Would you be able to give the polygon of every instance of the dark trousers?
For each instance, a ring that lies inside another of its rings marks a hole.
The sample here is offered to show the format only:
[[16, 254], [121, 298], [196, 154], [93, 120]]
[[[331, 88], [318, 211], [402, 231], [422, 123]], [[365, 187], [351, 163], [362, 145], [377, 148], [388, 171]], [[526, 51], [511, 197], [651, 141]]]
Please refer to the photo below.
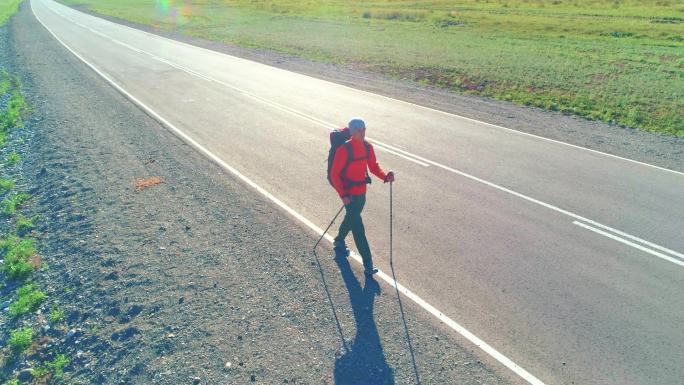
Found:
[[365, 230], [361, 215], [363, 209], [365, 204], [366, 199], [365, 195], [350, 196], [351, 202], [345, 206], [346, 213], [340, 226], [338, 235], [334, 238], [336, 243], [343, 242], [350, 231], [352, 232], [357, 249], [362, 258], [363, 263], [365, 270], [371, 270], [373, 266], [371, 253], [365, 233]]

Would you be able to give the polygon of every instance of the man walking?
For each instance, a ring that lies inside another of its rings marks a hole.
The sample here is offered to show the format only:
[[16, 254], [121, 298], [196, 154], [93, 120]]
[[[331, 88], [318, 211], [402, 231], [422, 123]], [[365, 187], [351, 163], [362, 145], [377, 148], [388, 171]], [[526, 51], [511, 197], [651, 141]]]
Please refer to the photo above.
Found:
[[365, 124], [363, 120], [355, 118], [349, 122], [348, 127], [351, 139], [339, 147], [335, 153], [330, 174], [332, 184], [344, 203], [346, 212], [338, 233], [334, 240], [335, 258], [349, 257], [349, 251], [344, 241], [349, 232], [352, 232], [357, 249], [362, 258], [365, 274], [370, 277], [379, 271], [373, 266], [372, 256], [366, 237], [361, 214], [365, 204], [366, 184], [371, 183], [367, 170], [386, 183], [394, 183], [394, 172], [385, 173], [378, 164], [372, 145], [365, 141]]

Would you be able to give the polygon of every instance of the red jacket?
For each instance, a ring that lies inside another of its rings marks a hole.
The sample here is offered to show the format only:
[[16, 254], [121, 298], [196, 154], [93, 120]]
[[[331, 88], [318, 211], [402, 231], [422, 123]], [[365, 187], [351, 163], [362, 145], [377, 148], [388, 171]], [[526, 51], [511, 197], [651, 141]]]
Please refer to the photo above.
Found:
[[340, 146], [336, 151], [331, 170], [331, 177], [332, 183], [335, 189], [341, 197], [356, 195], [363, 195], [366, 191], [366, 183], [353, 186], [344, 186], [343, 179], [355, 182], [360, 182], [365, 180], [367, 169], [379, 178], [384, 181], [386, 177], [385, 173], [379, 166], [374, 151], [373, 146], [367, 142], [368, 150], [369, 154], [366, 155], [366, 146], [363, 141], [353, 138], [347, 143], [350, 143], [353, 155], [352, 159], [367, 158], [362, 160], [354, 160], [349, 164], [343, 178], [342, 172], [347, 162], [348, 156], [347, 144]]

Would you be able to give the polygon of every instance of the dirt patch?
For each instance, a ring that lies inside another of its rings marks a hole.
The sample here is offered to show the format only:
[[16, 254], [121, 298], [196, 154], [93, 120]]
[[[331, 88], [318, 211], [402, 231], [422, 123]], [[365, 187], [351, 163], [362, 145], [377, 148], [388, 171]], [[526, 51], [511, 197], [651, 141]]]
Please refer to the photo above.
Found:
[[41, 262], [42, 260], [40, 256], [36, 254], [32, 255], [34, 256], [29, 257], [27, 262], [32, 266], [34, 270], [38, 270], [41, 266], [42, 263]]
[[135, 185], [136, 190], [139, 191], [144, 189], [147, 188], [161, 184], [163, 182], [161, 178], [155, 176], [150, 178], [136, 180]]

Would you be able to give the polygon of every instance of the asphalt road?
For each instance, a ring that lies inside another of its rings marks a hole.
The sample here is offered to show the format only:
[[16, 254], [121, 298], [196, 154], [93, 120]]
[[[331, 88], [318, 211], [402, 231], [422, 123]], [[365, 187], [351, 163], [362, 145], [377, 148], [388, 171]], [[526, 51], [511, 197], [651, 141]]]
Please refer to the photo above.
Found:
[[[545, 384], [680, 384], [684, 375], [684, 241], [684, 174], [527, 135], [176, 42], [89, 16], [47, 0], [32, 0], [35, 15], [58, 39], [137, 101], [190, 139], [299, 214], [315, 225], [324, 228], [341, 203], [325, 180], [328, 131], [355, 116], [363, 116], [383, 167], [398, 172], [394, 190], [394, 265], [398, 281], [446, 316], [455, 321]], [[388, 186], [377, 181], [370, 188], [364, 218], [378, 268], [389, 272]], [[503, 372], [509, 370], [482, 350], [482, 358]], [[468, 344], [465, 338], [454, 330], [454, 343]]]

